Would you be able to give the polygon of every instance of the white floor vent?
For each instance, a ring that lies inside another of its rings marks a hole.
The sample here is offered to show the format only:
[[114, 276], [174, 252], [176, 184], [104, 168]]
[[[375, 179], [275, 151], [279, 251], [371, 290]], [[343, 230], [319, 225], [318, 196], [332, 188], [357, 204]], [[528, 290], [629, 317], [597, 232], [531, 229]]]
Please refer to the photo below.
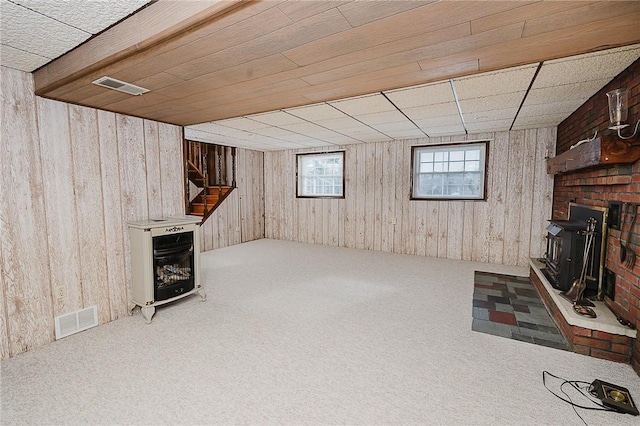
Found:
[[96, 305], [70, 313], [55, 317], [55, 328], [56, 340], [80, 332], [98, 325], [97, 306]]

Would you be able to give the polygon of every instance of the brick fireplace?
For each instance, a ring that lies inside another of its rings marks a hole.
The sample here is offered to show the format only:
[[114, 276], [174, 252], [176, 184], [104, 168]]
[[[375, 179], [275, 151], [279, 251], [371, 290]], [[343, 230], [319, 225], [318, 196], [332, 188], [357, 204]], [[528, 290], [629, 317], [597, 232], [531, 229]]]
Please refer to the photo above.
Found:
[[[553, 219], [558, 220], [566, 219], [571, 202], [597, 207], [607, 208], [611, 202], [640, 204], [640, 161], [632, 164], [599, 166], [554, 175]], [[606, 92], [620, 88], [627, 88], [629, 92], [629, 107], [628, 122], [634, 124], [640, 117], [640, 59], [638, 59], [558, 126], [556, 156], [568, 151], [570, 146], [583, 139], [592, 137], [596, 129], [603, 136], [613, 135], [612, 131], [607, 129], [609, 124], [608, 107]], [[617, 315], [640, 328], [640, 261], [631, 270], [622, 264], [619, 257], [621, 230], [609, 228], [606, 244], [606, 255], [604, 266], [616, 280], [613, 298], [605, 297], [605, 303], [613, 309]], [[571, 332], [582, 351], [591, 355], [612, 359], [616, 356], [603, 354], [602, 349], [608, 349], [610, 354], [618, 350], [623, 351], [622, 345], [630, 348], [629, 360], [636, 372], [640, 375], [640, 339], [626, 336], [619, 337], [609, 336], [604, 332], [577, 328], [568, 328], [564, 331]], [[640, 257], [640, 223], [636, 222], [631, 234], [630, 247]], [[634, 144], [640, 144], [640, 137], [635, 137]], [[619, 360], [624, 362], [624, 354], [620, 354]], [[622, 238], [626, 239], [626, 231]]]

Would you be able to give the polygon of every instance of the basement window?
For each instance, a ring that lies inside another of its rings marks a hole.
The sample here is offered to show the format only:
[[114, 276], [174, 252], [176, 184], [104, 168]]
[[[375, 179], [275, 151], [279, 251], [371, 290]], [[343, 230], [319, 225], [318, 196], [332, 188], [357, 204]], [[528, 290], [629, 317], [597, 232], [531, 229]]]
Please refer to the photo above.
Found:
[[488, 149], [488, 142], [473, 143], [423, 146], [416, 146], [412, 148], [412, 178], [411, 199], [478, 200], [486, 200], [485, 186]]
[[310, 198], [344, 198], [344, 151], [333, 152], [306, 154], [297, 154], [297, 197], [301, 198], [305, 197]]

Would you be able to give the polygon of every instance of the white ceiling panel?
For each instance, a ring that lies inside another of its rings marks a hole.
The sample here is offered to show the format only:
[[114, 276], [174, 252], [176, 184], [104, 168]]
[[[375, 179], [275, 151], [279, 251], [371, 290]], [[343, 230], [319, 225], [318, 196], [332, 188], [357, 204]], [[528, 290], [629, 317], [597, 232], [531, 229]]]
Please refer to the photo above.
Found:
[[[454, 125], [458, 125], [462, 126], [462, 121], [459, 115], [453, 115], [451, 116], [438, 117], [419, 119], [421, 120], [415, 120], [415, 124], [422, 129], [428, 133], [427, 129], [435, 127]], [[464, 134], [464, 128], [463, 131]]]
[[547, 114], [545, 115], [530, 116], [526, 115], [519, 115], [515, 122], [513, 126], [513, 130], [518, 130], [530, 128], [557, 126], [561, 122], [567, 117], [567, 114]]
[[535, 73], [538, 64], [514, 68], [454, 79], [455, 87], [459, 100], [493, 96], [499, 94], [505, 94], [513, 92], [523, 92], [527, 90]]
[[388, 132], [400, 131], [409, 130], [417, 130], [416, 126], [411, 122], [407, 120], [402, 122], [388, 123], [384, 123], [370, 126], [383, 133], [388, 134]]
[[501, 131], [508, 131], [513, 121], [513, 118], [509, 119], [498, 120], [488, 121], [481, 121], [465, 122], [465, 126], [468, 132]]
[[459, 101], [461, 110], [463, 114], [510, 108], [516, 108], [520, 106], [526, 92], [522, 91], [483, 97], [466, 99]]
[[284, 110], [288, 113], [296, 116], [305, 120], [312, 121], [335, 119], [344, 118], [346, 115], [341, 111], [328, 104], [324, 103], [314, 105]]
[[46, 57], [15, 48], [1, 43], [0, 48], [0, 65], [1, 65], [20, 70], [34, 70], [48, 63], [51, 59]]
[[404, 109], [451, 102], [455, 102], [455, 98], [449, 81], [418, 86], [410, 88], [389, 91], [385, 93], [396, 106], [402, 110]]
[[611, 79], [606, 79], [592, 80], [585, 82], [556, 86], [531, 89], [525, 101], [524, 105], [541, 104], [562, 100], [571, 99], [581, 99], [586, 100], [608, 83]]
[[314, 123], [304, 121], [306, 122], [279, 126], [280, 128], [304, 135], [309, 135], [313, 137], [317, 134], [328, 132], [333, 132], [330, 130], [328, 130]]
[[363, 125], [359, 121], [349, 116], [344, 116], [346, 117], [336, 119], [326, 120], [317, 121], [316, 123], [321, 126], [331, 130], [340, 131], [338, 130], [356, 127]]
[[464, 135], [465, 131], [464, 127], [460, 124], [461, 125], [439, 126], [428, 128], [421, 127], [429, 136], [429, 137], [446, 136]]
[[290, 125], [295, 124], [304, 123], [305, 120], [287, 113], [283, 111], [275, 111], [266, 113], [248, 116], [248, 117], [256, 121], [274, 126]]
[[403, 109], [403, 112], [412, 120], [417, 120], [458, 114], [458, 108], [455, 102], [448, 102], [437, 104]]
[[253, 132], [259, 135], [266, 136], [278, 139], [296, 138], [300, 138], [300, 135], [294, 133], [287, 130], [276, 127], [268, 127], [254, 130]]
[[397, 130], [385, 132], [388, 136], [394, 139], [398, 140], [416, 138], [423, 138], [427, 135], [420, 130], [416, 128], [408, 130]]
[[388, 111], [395, 111], [396, 109], [385, 97], [380, 94], [372, 94], [370, 95], [357, 97], [331, 102], [329, 104], [351, 116], [378, 113]]
[[465, 125], [474, 122], [484, 122], [502, 120], [509, 120], [512, 122], [518, 110], [517, 106], [510, 108], [499, 109], [480, 111], [471, 113], [467, 113], [463, 114], [465, 121]]
[[388, 140], [389, 138], [385, 135], [369, 127], [358, 127], [360, 128], [349, 129], [345, 129], [340, 133], [347, 136], [364, 142], [368, 141], [377, 140]]
[[234, 118], [218, 121], [217, 123], [224, 126], [229, 127], [240, 130], [244, 130], [249, 131], [262, 128], [269, 127], [269, 125], [247, 118], [243, 117]]
[[561, 85], [579, 82], [584, 82], [592, 80], [611, 79], [622, 71], [640, 57], [640, 45], [635, 45], [608, 51], [598, 52], [545, 62], [541, 68], [532, 88], [560, 86]]
[[[21, 47], [27, 33], [30, 40], [29, 52], [43, 57], [56, 58], [89, 38], [92, 34], [31, 10], [8, 1], [4, 0], [0, 3], [2, 15], [8, 14], [13, 19], [4, 19], [0, 20], [1, 43], [15, 48], [25, 50]], [[38, 28], [40, 31], [30, 31], [29, 28]]]
[[569, 115], [585, 102], [584, 100], [576, 99], [570, 99], [565, 101], [551, 102], [543, 104], [529, 105], [523, 105], [520, 115], [527, 116], [552, 115], [559, 114], [566, 114], [565, 117]]
[[339, 145], [346, 144], [361, 143], [361, 141], [344, 135], [338, 135], [340, 136], [328, 137], [324, 138], [322, 143], [325, 145], [329, 143], [333, 145]]
[[13, 0], [11, 1], [40, 14], [47, 16], [71, 26], [92, 34], [96, 34], [116, 22], [124, 18], [143, 6], [149, 1], [145, 0], [115, 0], [107, 1], [67, 0], [62, 1], [42, 0]]
[[374, 125], [387, 123], [400, 122], [405, 121], [410, 123], [404, 115], [400, 111], [394, 110], [395, 111], [390, 111], [378, 113], [362, 115], [353, 116], [358, 120], [368, 125]]

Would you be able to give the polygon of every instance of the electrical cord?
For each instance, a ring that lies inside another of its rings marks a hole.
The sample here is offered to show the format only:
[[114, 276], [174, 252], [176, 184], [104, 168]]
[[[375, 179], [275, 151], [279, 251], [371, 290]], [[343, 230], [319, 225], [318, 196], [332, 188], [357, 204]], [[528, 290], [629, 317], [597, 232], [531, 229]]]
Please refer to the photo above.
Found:
[[[575, 413], [586, 426], [589, 426], [575, 408], [579, 408], [596, 411], [606, 411], [619, 413], [618, 411], [605, 406], [597, 400], [594, 390], [591, 387], [591, 383], [582, 381], [570, 381], [552, 374], [547, 371], [543, 371], [543, 384], [549, 392], [561, 400], [571, 405]], [[568, 393], [563, 388], [565, 385], [569, 385], [586, 398], [595, 406], [585, 406], [574, 403]], [[562, 381], [559, 388], [562, 393], [566, 396], [566, 399], [551, 390], [547, 385], [547, 375]]]

